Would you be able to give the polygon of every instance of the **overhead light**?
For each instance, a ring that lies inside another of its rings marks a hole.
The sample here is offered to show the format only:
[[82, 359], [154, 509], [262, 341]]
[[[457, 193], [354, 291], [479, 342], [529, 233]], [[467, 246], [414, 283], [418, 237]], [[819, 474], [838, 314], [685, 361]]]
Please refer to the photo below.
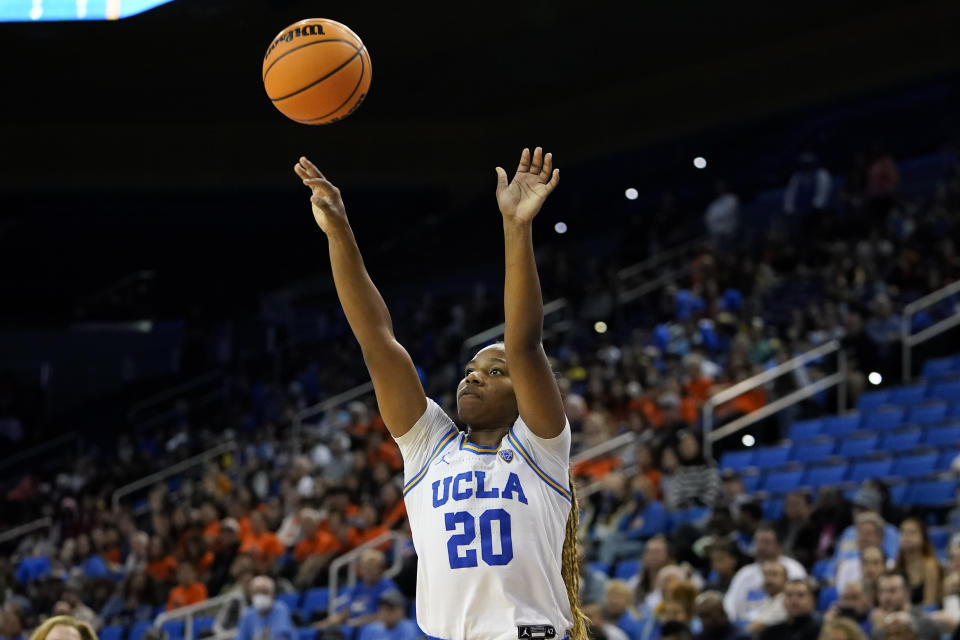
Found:
[[707, 167], [707, 162], [705, 158], [700, 156], [698, 156], [693, 159], [693, 164], [695, 168], [699, 169], [703, 169]]
[[753, 447], [756, 442], [755, 437], [750, 434], [745, 434], [742, 438], [742, 444], [747, 447]]
[[606, 323], [602, 321], [599, 321], [594, 324], [594, 329], [598, 334], [602, 334], [606, 332], [608, 328]]
[[874, 385], [878, 385], [882, 383], [882, 375], [878, 372], [875, 371], [868, 374], [868, 381]]
[[637, 189], [631, 187], [625, 190], [625, 195], [627, 199], [632, 200], [636, 200], [639, 195]]
[[564, 234], [567, 230], [567, 224], [561, 221], [555, 224], [554, 229], [557, 234]]

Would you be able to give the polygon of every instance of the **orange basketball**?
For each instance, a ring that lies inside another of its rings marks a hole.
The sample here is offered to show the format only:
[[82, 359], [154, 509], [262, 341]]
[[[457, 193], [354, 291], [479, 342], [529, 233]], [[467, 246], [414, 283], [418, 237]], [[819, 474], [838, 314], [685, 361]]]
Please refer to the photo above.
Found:
[[342, 119], [354, 111], [364, 99], [370, 86], [372, 69], [369, 54], [359, 37], [344, 25], [329, 19], [313, 18], [297, 22], [284, 29], [273, 39], [264, 57], [262, 75], [266, 93], [277, 109], [289, 118], [304, 124], [326, 124]]

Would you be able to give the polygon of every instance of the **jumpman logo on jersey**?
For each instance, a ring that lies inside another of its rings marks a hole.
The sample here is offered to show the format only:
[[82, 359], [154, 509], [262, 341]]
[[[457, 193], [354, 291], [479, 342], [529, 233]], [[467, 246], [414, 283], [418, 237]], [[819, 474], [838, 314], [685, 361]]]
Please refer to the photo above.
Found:
[[449, 465], [450, 463], [445, 457], [449, 454], [446, 452], [439, 458], [438, 462], [443, 462]]

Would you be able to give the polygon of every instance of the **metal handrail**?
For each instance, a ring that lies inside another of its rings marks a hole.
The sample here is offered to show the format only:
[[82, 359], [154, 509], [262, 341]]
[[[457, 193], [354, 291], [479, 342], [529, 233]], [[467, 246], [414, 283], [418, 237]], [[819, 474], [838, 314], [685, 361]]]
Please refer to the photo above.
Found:
[[601, 456], [609, 452], [634, 443], [637, 437], [633, 432], [628, 432], [615, 437], [602, 443], [587, 449], [570, 458], [570, 462], [571, 466], [575, 465], [587, 460]]
[[[196, 613], [220, 607], [228, 604], [234, 600], [239, 600], [243, 606], [243, 596], [236, 590], [231, 592], [190, 605], [188, 605], [164, 612], [157, 616], [154, 621], [152, 626], [159, 628], [168, 621], [185, 617], [185, 626], [183, 640], [194, 640], [194, 618]], [[214, 634], [213, 640], [219, 640], [234, 637], [237, 630], [230, 630]]]
[[186, 469], [204, 464], [211, 458], [226, 452], [236, 450], [237, 444], [234, 440], [216, 446], [171, 466], [163, 470], [149, 475], [116, 489], [112, 494], [111, 503], [114, 511], [119, 510], [120, 499], [144, 487], [152, 485], [164, 479], [177, 474]]
[[[738, 431], [781, 410], [834, 385], [838, 385], [838, 412], [843, 412], [846, 407], [846, 390], [847, 364], [846, 355], [839, 340], [832, 340], [787, 361], [720, 391], [708, 398], [702, 407], [704, 454], [712, 459], [712, 448], [713, 442]], [[809, 385], [795, 391], [725, 425], [719, 429], [713, 430], [714, 412], [716, 407], [741, 395], [746, 392], [766, 384], [786, 373], [790, 373], [811, 361], [835, 352], [838, 354], [838, 371]]]
[[218, 377], [222, 377], [225, 373], [220, 369], [216, 369], [206, 373], [167, 389], [151, 396], [146, 399], [131, 406], [127, 413], [128, 419], [133, 420], [136, 415], [149, 407], [153, 406], [180, 395], [185, 392], [202, 385], [205, 383]]
[[331, 562], [328, 573], [329, 598], [328, 609], [328, 616], [334, 616], [337, 603], [337, 593], [339, 589], [339, 570], [346, 564], [348, 568], [348, 573], [346, 587], [352, 587], [356, 582], [356, 573], [353, 560], [369, 549], [376, 548], [388, 541], [393, 542], [393, 561], [390, 567], [384, 572], [384, 576], [390, 578], [398, 574], [402, 567], [402, 560], [399, 548], [401, 543], [405, 542], [409, 539], [396, 531], [390, 530], [336, 558]]
[[[475, 347], [496, 338], [503, 337], [505, 329], [505, 323], [501, 323], [488, 329], [473, 335], [464, 340], [461, 347], [461, 357], [464, 358], [468, 356], [470, 350]], [[543, 304], [543, 316], [545, 320], [548, 316], [569, 307], [568, 301], [564, 298], [559, 298]]]
[[65, 443], [71, 443], [80, 439], [80, 434], [77, 432], [69, 432], [23, 451], [0, 460], [0, 469], [6, 468], [24, 460], [46, 453], [52, 449], [56, 448]]
[[0, 533], [0, 545], [24, 536], [38, 530], [51, 526], [54, 521], [48, 516], [17, 526]]
[[960, 309], [956, 310], [953, 314], [915, 334], [911, 334], [911, 326], [913, 315], [920, 310], [928, 308], [945, 298], [960, 292], [960, 279], [912, 302], [904, 307], [901, 322], [902, 382], [909, 382], [912, 376], [912, 348], [960, 324]]

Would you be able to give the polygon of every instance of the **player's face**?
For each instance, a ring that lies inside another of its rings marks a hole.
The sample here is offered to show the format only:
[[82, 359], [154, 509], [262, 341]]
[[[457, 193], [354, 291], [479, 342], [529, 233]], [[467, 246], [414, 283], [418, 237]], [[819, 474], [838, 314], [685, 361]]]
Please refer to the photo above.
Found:
[[511, 425], [516, 419], [518, 412], [516, 400], [506, 361], [506, 355], [502, 347], [492, 346], [480, 351], [465, 367], [464, 377], [459, 383], [457, 393], [457, 406], [460, 417], [474, 429], [494, 429]]

